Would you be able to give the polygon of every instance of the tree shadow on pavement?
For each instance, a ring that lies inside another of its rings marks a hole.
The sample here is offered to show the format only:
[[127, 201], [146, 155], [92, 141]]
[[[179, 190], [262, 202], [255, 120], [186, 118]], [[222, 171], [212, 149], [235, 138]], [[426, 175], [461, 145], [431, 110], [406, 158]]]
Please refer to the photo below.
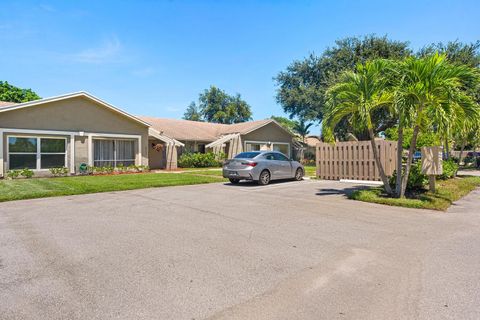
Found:
[[367, 189], [372, 188], [369, 186], [355, 186], [353, 187], [349, 187], [341, 188], [335, 189], [337, 188], [326, 188], [318, 189], [318, 191], [315, 195], [321, 196], [338, 195], [342, 195], [346, 197], [348, 197], [352, 195], [355, 191]]

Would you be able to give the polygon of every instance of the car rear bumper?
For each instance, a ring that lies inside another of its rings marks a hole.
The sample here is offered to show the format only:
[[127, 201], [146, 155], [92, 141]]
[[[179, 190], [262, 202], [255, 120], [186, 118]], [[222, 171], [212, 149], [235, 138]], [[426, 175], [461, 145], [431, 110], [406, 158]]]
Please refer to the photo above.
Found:
[[223, 176], [224, 178], [244, 180], [255, 180], [255, 177], [253, 173], [253, 170], [249, 169], [223, 169]]

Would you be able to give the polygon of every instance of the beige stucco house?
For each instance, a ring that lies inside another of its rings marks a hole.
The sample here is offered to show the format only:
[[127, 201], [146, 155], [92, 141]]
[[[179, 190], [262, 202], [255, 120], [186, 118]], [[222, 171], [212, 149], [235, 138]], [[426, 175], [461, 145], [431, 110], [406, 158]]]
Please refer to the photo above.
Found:
[[2, 102], [0, 106], [0, 177], [4, 175], [7, 170], [28, 168], [40, 173], [48, 173], [51, 167], [68, 167], [70, 174], [79, 173], [79, 166], [83, 163], [91, 166], [144, 165], [148, 165], [148, 161], [150, 149], [149, 142], [151, 141], [162, 146], [161, 151], [164, 167], [176, 167], [176, 153], [175, 149], [184, 145], [183, 144], [159, 133], [146, 122], [85, 92], [80, 92], [18, 104]]
[[[139, 118], [146, 122], [150, 123], [154, 129], [185, 144], [179, 148], [179, 154], [186, 152], [212, 152], [216, 153], [223, 152], [230, 158], [243, 151], [268, 150], [274, 150], [282, 152], [288, 156], [292, 155], [293, 140], [294, 136], [273, 119], [246, 122], [234, 124], [223, 124], [163, 118], [146, 117], [140, 116]], [[150, 158], [151, 163], [155, 160]]]
[[79, 173], [79, 168], [83, 163], [89, 166], [148, 165], [154, 169], [177, 169], [177, 156], [183, 152], [225, 152], [230, 158], [243, 150], [279, 150], [291, 156], [293, 136], [273, 120], [265, 120], [229, 125], [134, 116], [85, 92], [79, 92], [18, 104], [7, 102], [0, 102], [0, 178], [9, 170], [28, 168], [34, 170], [38, 174], [48, 174], [50, 168], [67, 167], [71, 174]]

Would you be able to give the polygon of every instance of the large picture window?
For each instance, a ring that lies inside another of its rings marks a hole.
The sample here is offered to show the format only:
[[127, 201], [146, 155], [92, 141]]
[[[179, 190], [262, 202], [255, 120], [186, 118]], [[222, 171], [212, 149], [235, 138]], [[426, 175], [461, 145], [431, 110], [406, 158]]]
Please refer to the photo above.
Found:
[[117, 167], [120, 165], [126, 166], [130, 165], [135, 164], [135, 158], [136, 154], [135, 149], [135, 144], [134, 140], [119, 140], [96, 139], [94, 142], [94, 166], [99, 167], [108, 166], [113, 167]]
[[9, 169], [22, 169], [26, 168], [36, 170], [53, 168], [66, 166], [66, 138], [34, 137], [18, 137], [8, 136], [8, 159]]
[[40, 138], [40, 153], [41, 161], [40, 165], [41, 169], [47, 169], [61, 167], [65, 167], [66, 145], [66, 139]]

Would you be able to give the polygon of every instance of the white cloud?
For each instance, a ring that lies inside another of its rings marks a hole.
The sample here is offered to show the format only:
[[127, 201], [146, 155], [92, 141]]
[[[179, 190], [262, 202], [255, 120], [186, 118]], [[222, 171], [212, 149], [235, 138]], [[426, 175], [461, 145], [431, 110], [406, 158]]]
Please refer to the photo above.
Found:
[[113, 37], [106, 40], [98, 47], [88, 48], [77, 53], [72, 56], [75, 61], [87, 63], [94, 63], [98, 64], [112, 62], [117, 62], [122, 59], [120, 59], [120, 55], [122, 48], [121, 44], [117, 37]]

